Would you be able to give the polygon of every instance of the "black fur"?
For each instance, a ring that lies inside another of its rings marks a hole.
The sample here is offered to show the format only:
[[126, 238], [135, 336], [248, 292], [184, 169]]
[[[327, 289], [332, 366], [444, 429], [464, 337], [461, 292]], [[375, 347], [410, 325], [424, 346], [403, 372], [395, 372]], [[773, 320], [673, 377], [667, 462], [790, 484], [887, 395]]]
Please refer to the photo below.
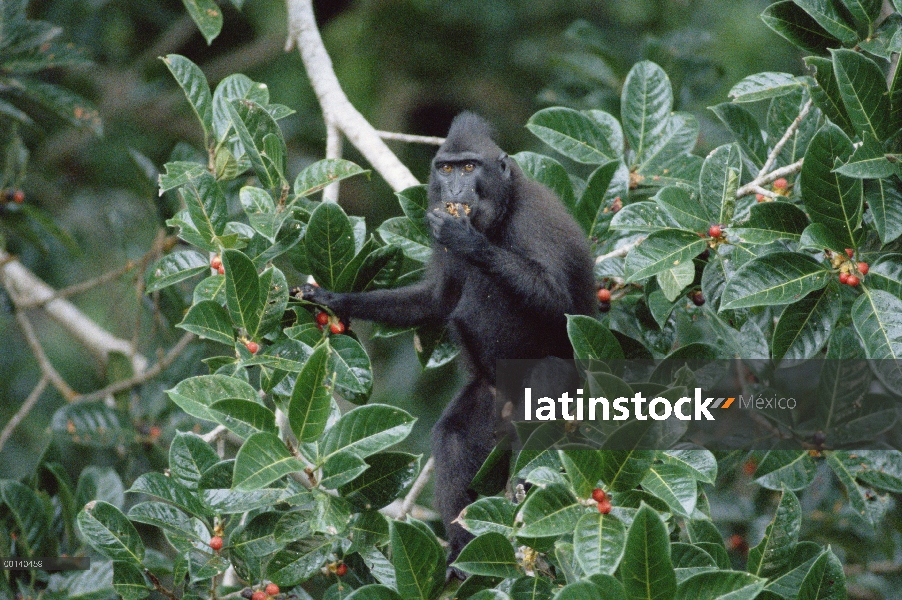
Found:
[[[452, 561], [472, 536], [452, 521], [476, 496], [467, 486], [494, 445], [495, 425], [494, 393], [496, 360], [573, 356], [565, 325], [565, 314], [593, 314], [596, 302], [592, 260], [584, 234], [551, 190], [526, 177], [518, 165], [495, 144], [489, 124], [470, 112], [455, 117], [447, 138], [435, 157], [429, 182], [429, 220], [435, 242], [427, 276], [421, 283], [404, 288], [343, 295], [306, 285], [302, 291], [303, 298], [329, 307], [342, 317], [379, 321], [398, 326], [448, 324], [460, 347], [471, 380], [448, 406], [433, 430], [432, 450], [435, 464], [435, 502], [448, 530]], [[452, 216], [444, 210], [446, 202], [469, 204], [470, 216]]]

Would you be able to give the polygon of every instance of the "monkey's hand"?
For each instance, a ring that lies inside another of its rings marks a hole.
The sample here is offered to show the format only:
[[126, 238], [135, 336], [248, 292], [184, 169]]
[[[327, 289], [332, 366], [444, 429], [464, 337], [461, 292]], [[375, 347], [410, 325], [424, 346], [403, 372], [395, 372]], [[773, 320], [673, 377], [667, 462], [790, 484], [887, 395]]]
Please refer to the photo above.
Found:
[[468, 216], [462, 215], [457, 217], [442, 211], [431, 211], [426, 214], [432, 231], [433, 237], [437, 245], [442, 246], [454, 253], [468, 258], [478, 256], [485, 248], [488, 242], [484, 235], [473, 226]]
[[301, 286], [291, 288], [290, 293], [294, 298], [308, 302], [331, 309], [334, 312], [338, 312], [339, 294], [324, 289], [320, 287], [309, 284], [305, 284]]

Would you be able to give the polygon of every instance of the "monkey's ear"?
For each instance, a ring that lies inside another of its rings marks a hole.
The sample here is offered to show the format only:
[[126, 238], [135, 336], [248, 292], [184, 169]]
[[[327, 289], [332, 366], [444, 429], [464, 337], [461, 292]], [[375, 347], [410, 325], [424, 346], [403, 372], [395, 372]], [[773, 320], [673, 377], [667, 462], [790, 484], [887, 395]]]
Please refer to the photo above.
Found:
[[508, 156], [506, 152], [501, 152], [498, 158], [500, 170], [503, 179], [509, 179], [511, 174], [510, 166], [509, 162], [510, 158]]

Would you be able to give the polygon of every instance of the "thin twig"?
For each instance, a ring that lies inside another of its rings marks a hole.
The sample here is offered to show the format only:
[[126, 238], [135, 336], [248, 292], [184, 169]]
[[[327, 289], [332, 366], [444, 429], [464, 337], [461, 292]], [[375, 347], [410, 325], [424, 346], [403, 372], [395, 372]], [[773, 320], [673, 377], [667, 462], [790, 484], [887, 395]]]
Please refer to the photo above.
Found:
[[757, 177], [752, 181], [737, 190], [736, 195], [737, 199], [752, 193], [756, 193], [764, 185], [772, 182], [781, 177], [796, 174], [801, 170], [804, 159], [799, 159], [798, 161], [775, 170], [765, 175]]
[[200, 436], [202, 440], [208, 443], [211, 443], [226, 435], [229, 431], [224, 425], [219, 425], [206, 434]]
[[376, 133], [380, 138], [389, 140], [406, 142], [409, 143], [417, 143], [440, 146], [444, 143], [445, 138], [433, 136], [426, 136], [400, 133], [377, 130]]
[[610, 252], [599, 256], [595, 260], [596, 264], [600, 263], [607, 259], [626, 256], [631, 250], [639, 245], [646, 238], [641, 237], [621, 246]]
[[[326, 121], [327, 136], [326, 143], [326, 159], [341, 159], [343, 152], [343, 144], [342, 135], [339, 127], [330, 121]], [[323, 202], [338, 202], [339, 194], [339, 182], [335, 181], [324, 188], [322, 198]]]
[[88, 402], [102, 399], [119, 392], [127, 390], [142, 384], [158, 375], [175, 361], [179, 356], [195, 338], [194, 334], [186, 333], [179, 340], [156, 364], [131, 378], [113, 383], [99, 390], [89, 393], [75, 396], [71, 401], [78, 402]]
[[405, 497], [401, 505], [399, 519], [404, 520], [413, 508], [415, 502], [427, 484], [434, 469], [434, 458], [430, 456], [408, 493]]
[[148, 577], [151, 581], [154, 586], [154, 589], [159, 593], [163, 595], [170, 600], [178, 600], [175, 594], [171, 591], [166, 588], [159, 579], [150, 570], [145, 568], [144, 572]]
[[759, 172], [759, 176], [767, 174], [775, 162], [778, 156], [787, 142], [798, 129], [801, 123], [807, 115], [813, 104], [810, 98], [805, 104], [798, 115], [788, 127], [786, 131], [779, 141], [775, 144]]
[[23, 311], [17, 310], [15, 314], [17, 322], [25, 338], [26, 342], [34, 355], [45, 378], [46, 377], [67, 401], [71, 402], [79, 394], [69, 386], [56, 370], [46, 355], [37, 336], [30, 321]]
[[13, 432], [18, 425], [27, 415], [41, 396], [50, 380], [44, 373], [36, 386], [25, 400], [19, 409], [5, 426], [0, 434], [0, 451], [3, 448], [6, 442], [11, 436]]

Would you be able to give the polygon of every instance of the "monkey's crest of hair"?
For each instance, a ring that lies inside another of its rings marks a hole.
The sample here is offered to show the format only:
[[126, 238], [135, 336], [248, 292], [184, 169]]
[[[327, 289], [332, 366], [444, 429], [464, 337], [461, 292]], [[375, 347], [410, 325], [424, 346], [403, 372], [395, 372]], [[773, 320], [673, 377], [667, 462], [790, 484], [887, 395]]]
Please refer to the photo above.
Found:
[[491, 146], [498, 147], [495, 138], [495, 130], [486, 120], [472, 112], [466, 111], [457, 115], [453, 120], [444, 144], [441, 149], [446, 152], [456, 153], [471, 150], [475, 144], [491, 144]]

